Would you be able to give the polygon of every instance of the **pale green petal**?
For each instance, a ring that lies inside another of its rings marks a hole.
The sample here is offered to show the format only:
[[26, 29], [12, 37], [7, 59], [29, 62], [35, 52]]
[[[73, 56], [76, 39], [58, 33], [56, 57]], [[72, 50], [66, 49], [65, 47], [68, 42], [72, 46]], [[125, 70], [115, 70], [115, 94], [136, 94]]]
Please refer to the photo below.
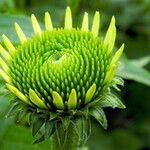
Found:
[[1, 69], [0, 70], [0, 75], [7, 83], [11, 83], [11, 80], [9, 76]]
[[71, 11], [70, 7], [67, 7], [65, 17], [65, 27], [63, 28], [67, 29], [71, 29], [72, 27], [72, 18]]
[[118, 61], [123, 52], [124, 48], [124, 44], [122, 44], [122, 45], [119, 49], [115, 54], [111, 62], [111, 64], [116, 64]]
[[59, 109], [64, 109], [65, 107], [62, 99], [63, 98], [59, 95], [60, 94], [55, 91], [52, 92], [53, 100], [53, 104]]
[[15, 22], [15, 26], [16, 32], [19, 38], [22, 43], [26, 41], [27, 39], [25, 35], [20, 26], [16, 23]]
[[31, 20], [34, 32], [35, 32], [35, 34], [41, 35], [42, 32], [39, 24], [35, 16], [34, 15], [33, 13], [31, 16]]
[[104, 82], [105, 84], [106, 82], [109, 83], [111, 82], [115, 74], [116, 70], [116, 66], [117, 65], [113, 64], [110, 66], [110, 70], [107, 72]]
[[2, 58], [0, 56], [0, 65], [4, 70], [6, 73], [8, 69], [8, 66]]
[[0, 45], [0, 51], [1, 55], [5, 58], [6, 61], [10, 60], [11, 58], [10, 54], [5, 50], [1, 44]]
[[6, 84], [6, 86], [8, 89], [10, 91], [14, 94], [21, 100], [26, 103], [32, 106], [33, 106], [27, 97], [22, 93], [15, 87], [9, 84]]
[[96, 89], [96, 84], [95, 83], [93, 84], [92, 85], [88, 90], [85, 96], [85, 104], [90, 102], [92, 99], [95, 93]]
[[103, 47], [108, 50], [108, 52], [109, 54], [112, 50], [113, 49], [116, 37], [116, 33], [115, 20], [114, 16], [113, 16], [110, 23], [109, 27], [105, 36]]
[[75, 89], [72, 89], [70, 95], [69, 94], [68, 105], [68, 109], [75, 109], [77, 104], [77, 94]]
[[47, 11], [45, 14], [45, 26], [46, 30], [52, 30], [53, 28], [53, 27], [50, 15]]
[[30, 89], [29, 90], [29, 95], [30, 99], [34, 104], [40, 108], [47, 109], [47, 106], [45, 104], [38, 96], [35, 92], [34, 90]]
[[7, 37], [7, 36], [3, 34], [2, 37], [4, 43], [9, 52], [11, 53], [15, 52], [16, 49], [15, 48], [11, 42]]
[[86, 11], [84, 14], [82, 25], [82, 31], [84, 31], [88, 32], [89, 29], [88, 28], [89, 25], [88, 20], [88, 13]]
[[97, 36], [99, 32], [100, 20], [100, 15], [98, 11], [96, 11], [94, 17], [92, 27], [92, 32], [94, 36]]

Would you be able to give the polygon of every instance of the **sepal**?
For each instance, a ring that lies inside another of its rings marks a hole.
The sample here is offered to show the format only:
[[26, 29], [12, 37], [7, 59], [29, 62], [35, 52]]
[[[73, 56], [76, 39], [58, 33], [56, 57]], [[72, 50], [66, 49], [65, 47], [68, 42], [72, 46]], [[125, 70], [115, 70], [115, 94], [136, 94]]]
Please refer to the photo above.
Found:
[[112, 81], [111, 82], [112, 87], [114, 85], [119, 85], [124, 86], [124, 80], [122, 78], [118, 77], [114, 77]]
[[44, 123], [44, 118], [38, 117], [40, 116], [36, 113], [34, 113], [33, 118], [31, 125], [32, 134], [33, 138], [39, 131], [43, 125]]
[[11, 103], [11, 106], [6, 115], [6, 119], [7, 117], [11, 117], [15, 116], [15, 120], [18, 122], [19, 122], [27, 115], [29, 110], [28, 105], [25, 104], [19, 101], [15, 100], [14, 99]]
[[20, 107], [20, 103], [16, 102], [14, 103], [13, 103], [6, 115], [6, 118], [10, 117], [14, 115], [16, 115], [16, 112], [17, 114]]
[[51, 137], [54, 133], [56, 130], [55, 126], [55, 122], [53, 121], [46, 121], [45, 126], [45, 138], [47, 139]]
[[61, 119], [62, 125], [65, 131], [66, 130], [67, 130], [69, 126], [71, 120], [71, 116], [65, 116], [67, 117], [62, 117]]
[[100, 99], [100, 106], [103, 107], [108, 107], [117, 108], [115, 107], [123, 109], [126, 108], [125, 106], [120, 100], [117, 96], [109, 92], [109, 93], [104, 94]]
[[96, 107], [91, 109], [90, 111], [90, 115], [96, 119], [104, 128], [105, 129], [107, 129], [107, 120], [104, 112], [100, 106], [98, 106]]
[[36, 144], [40, 143], [45, 140], [45, 139], [44, 135], [41, 135], [38, 139], [33, 142], [33, 145]]

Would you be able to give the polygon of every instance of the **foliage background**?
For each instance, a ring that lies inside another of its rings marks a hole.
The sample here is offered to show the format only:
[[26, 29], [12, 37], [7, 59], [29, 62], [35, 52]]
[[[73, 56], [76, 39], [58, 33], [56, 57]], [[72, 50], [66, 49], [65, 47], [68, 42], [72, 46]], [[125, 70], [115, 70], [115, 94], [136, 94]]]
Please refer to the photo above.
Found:
[[[124, 42], [126, 46], [125, 48], [125, 52], [121, 60], [122, 67], [119, 69], [117, 74], [122, 76], [125, 80], [125, 87], [121, 89], [121, 94], [117, 93], [123, 100], [127, 107], [125, 110], [107, 108], [106, 111], [109, 126], [107, 131], [103, 130], [93, 119], [92, 124], [92, 134], [87, 144], [91, 150], [150, 150], [150, 72], [149, 74], [150, 66], [150, 4], [150, 0], [44, 0], [40, 1], [34, 0], [0, 0], [0, 37], [4, 32], [16, 45], [18, 41], [13, 25], [15, 21], [19, 23], [27, 35], [27, 36], [31, 36], [33, 33], [29, 16], [33, 13], [35, 14], [43, 27], [43, 19], [45, 10], [50, 12], [55, 27], [63, 26], [63, 19], [66, 6], [70, 6], [73, 13], [74, 26], [80, 26], [82, 19], [84, 10], [89, 13], [90, 21], [90, 27], [91, 25], [93, 15], [96, 10], [100, 11], [101, 15], [101, 29], [100, 34], [104, 35], [112, 15], [115, 15], [117, 24], [117, 34], [116, 47], [118, 47]], [[10, 97], [6, 94], [4, 95], [5, 91], [2, 86], [3, 84], [1, 80], [0, 85], [1, 85], [0, 96], [0, 150], [45, 150], [49, 149], [50, 141], [45, 141], [38, 145], [32, 145], [33, 140], [31, 136], [29, 125], [24, 121], [18, 122], [13, 118], [5, 118], [5, 116], [10, 104]]]

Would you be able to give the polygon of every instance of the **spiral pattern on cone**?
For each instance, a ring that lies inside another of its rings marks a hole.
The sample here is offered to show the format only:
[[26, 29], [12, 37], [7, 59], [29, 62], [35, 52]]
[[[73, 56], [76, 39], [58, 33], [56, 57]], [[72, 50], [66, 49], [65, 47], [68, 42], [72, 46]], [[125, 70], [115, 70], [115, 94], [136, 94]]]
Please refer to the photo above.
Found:
[[123, 44], [113, 57], [112, 52], [116, 35], [115, 20], [113, 16], [104, 40], [98, 37], [100, 15], [97, 11], [95, 14], [91, 31], [88, 30], [88, 14], [85, 13], [81, 29], [77, 28], [72, 28], [72, 20], [70, 8], [67, 8], [65, 20], [65, 27], [63, 28], [53, 29], [52, 23], [48, 13], [45, 14], [45, 23], [46, 31], [41, 31], [40, 27], [34, 15], [31, 18], [34, 31], [36, 35], [29, 39], [28, 40], [18, 24], [15, 24], [16, 30], [21, 42], [17, 47], [14, 47], [7, 37], [3, 34], [3, 40], [7, 50], [5, 50], [0, 44], [0, 52], [7, 62], [7, 64], [0, 58], [0, 63], [3, 69], [0, 69], [0, 74], [6, 82], [6, 87], [24, 102], [34, 107], [37, 107], [43, 109], [59, 109], [63, 110], [70, 109], [79, 109], [99, 97], [104, 89], [108, 87], [111, 81], [114, 76], [118, 60], [123, 50]]

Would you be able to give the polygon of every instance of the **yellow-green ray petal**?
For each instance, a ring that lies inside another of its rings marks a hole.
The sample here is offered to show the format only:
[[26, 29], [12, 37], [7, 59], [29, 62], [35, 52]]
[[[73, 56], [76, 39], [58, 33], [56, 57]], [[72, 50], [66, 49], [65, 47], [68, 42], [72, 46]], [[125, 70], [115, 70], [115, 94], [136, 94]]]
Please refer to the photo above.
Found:
[[92, 32], [94, 36], [97, 36], [99, 32], [100, 20], [100, 13], [97, 11], [96, 10], [94, 17], [92, 27]]
[[9, 52], [12, 53], [16, 50], [12, 43], [11, 42], [7, 37], [7, 36], [3, 34], [2, 36], [3, 40], [4, 43]]
[[16, 32], [19, 38], [22, 43], [26, 41], [27, 39], [24, 33], [21, 28], [18, 24], [18, 23], [15, 22], [15, 26]]
[[45, 14], [45, 26], [46, 30], [52, 30], [53, 28], [53, 27], [50, 15], [47, 11]]
[[67, 29], [71, 29], [72, 27], [72, 18], [71, 11], [70, 7], [67, 7], [65, 17], [65, 27], [63, 28]]
[[55, 91], [52, 92], [53, 99], [53, 103], [58, 109], [62, 109], [62, 111], [65, 107], [64, 103], [63, 102], [62, 97], [59, 95], [60, 94]]
[[11, 83], [11, 80], [9, 76], [1, 69], [0, 70], [0, 75], [7, 83]]
[[8, 62], [9, 59], [11, 59], [11, 57], [9, 53], [5, 50], [1, 44], [0, 45], [0, 52], [3, 57], [4, 57], [7, 62]]
[[114, 64], [110, 66], [110, 69], [107, 73], [105, 78], [104, 83], [110, 83], [112, 80], [115, 74], [116, 70], [116, 68], [117, 68], [115, 64]]
[[2, 58], [0, 56], [0, 64], [2, 68], [3, 68], [6, 73], [8, 69], [8, 66]]
[[29, 95], [30, 99], [34, 104], [40, 108], [47, 109], [47, 106], [45, 104], [38, 96], [35, 92], [34, 90], [30, 89], [29, 90]]
[[115, 17], [113, 16], [112, 18], [109, 26], [107, 32], [105, 36], [103, 47], [107, 49], [108, 51], [109, 54], [112, 50], [113, 49], [116, 37], [116, 32], [115, 21]]
[[88, 90], [85, 96], [85, 104], [89, 103], [92, 99], [95, 93], [96, 89], [96, 84], [94, 82], [92, 85]]
[[82, 25], [82, 31], [86, 31], [87, 33], [88, 29], [88, 25], [89, 27], [88, 20], [88, 13], [86, 11], [84, 14]]
[[21, 100], [26, 103], [32, 106], [33, 106], [27, 97], [22, 93], [15, 87], [9, 84], [6, 84], [6, 86], [8, 89], [10, 91], [14, 94]]
[[76, 90], [74, 89], [72, 89], [70, 95], [69, 94], [68, 105], [68, 109], [75, 109], [77, 104], [77, 97]]
[[35, 32], [35, 34], [41, 35], [42, 32], [39, 24], [34, 14], [31, 15], [31, 20], [34, 32]]
[[119, 49], [115, 54], [111, 62], [111, 64], [116, 64], [118, 61], [123, 52], [124, 48], [124, 44], [122, 44], [122, 45]]

